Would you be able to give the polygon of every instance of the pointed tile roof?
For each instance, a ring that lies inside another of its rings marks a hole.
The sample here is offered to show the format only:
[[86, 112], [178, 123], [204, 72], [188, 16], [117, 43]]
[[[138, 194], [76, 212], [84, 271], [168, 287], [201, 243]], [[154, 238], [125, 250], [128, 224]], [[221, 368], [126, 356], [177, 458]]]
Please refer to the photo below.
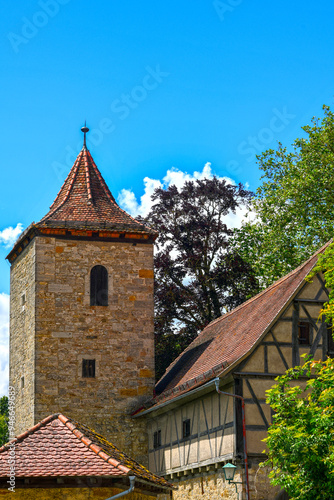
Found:
[[133, 218], [119, 207], [109, 189], [95, 163], [89, 150], [84, 146], [80, 152], [49, 211], [41, 220], [38, 224], [39, 227], [44, 226], [64, 226], [68, 227], [81, 225], [85, 227], [90, 226], [109, 228], [132, 232], [143, 232], [153, 234], [157, 234], [152, 230]]
[[114, 239], [122, 238], [126, 241], [134, 241], [152, 243], [158, 237], [158, 232], [135, 219], [118, 206], [84, 142], [84, 146], [80, 152], [49, 211], [38, 223], [33, 223], [20, 235], [13, 248], [6, 258], [12, 263], [36, 235], [53, 235], [61, 237], [67, 236], [83, 238]]
[[133, 475], [140, 480], [147, 482], [156, 487], [165, 488], [171, 488], [170, 484], [162, 478], [155, 475], [122, 452], [115, 446], [89, 428], [61, 414], [55, 414], [46, 418], [24, 433], [0, 448], [0, 478], [8, 478], [10, 473], [8, 461], [11, 449], [15, 449], [15, 477], [20, 478], [63, 477], [92, 477], [100, 476], [114, 478], [120, 478], [124, 476]]
[[215, 377], [226, 374], [243, 359], [245, 355], [252, 351], [304, 283], [306, 277], [315, 265], [319, 254], [323, 252], [332, 241], [329, 241], [304, 263], [294, 270], [257, 295], [245, 302], [235, 309], [211, 322], [168, 368], [156, 385], [157, 396], [150, 402], [151, 406], [156, 406], [165, 401], [172, 400], [178, 396], [204, 384]]

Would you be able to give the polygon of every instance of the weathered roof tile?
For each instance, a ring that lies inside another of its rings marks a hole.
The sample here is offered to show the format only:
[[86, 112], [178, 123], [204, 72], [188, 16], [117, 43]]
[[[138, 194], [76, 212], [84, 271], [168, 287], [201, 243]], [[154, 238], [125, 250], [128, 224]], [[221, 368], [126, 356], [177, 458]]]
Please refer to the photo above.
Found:
[[57, 196], [50, 208], [49, 212], [41, 219], [37, 226], [54, 226], [58, 224], [62, 226], [66, 221], [68, 226], [74, 223], [93, 226], [120, 227], [124, 230], [135, 230], [152, 234], [156, 234], [156, 232], [136, 220], [119, 207], [97, 167], [89, 151], [83, 146], [76, 160]]
[[158, 406], [161, 402], [170, 400], [199, 386], [220, 374], [226, 373], [240, 360], [252, 350], [304, 282], [306, 277], [317, 262], [318, 254], [323, 252], [331, 242], [331, 240], [299, 267], [277, 281], [268, 288], [230, 312], [212, 321], [167, 369], [165, 373], [155, 386], [157, 395], [151, 402], [151, 406]]
[[167, 481], [153, 474], [144, 467], [123, 453], [115, 446], [89, 428], [60, 414], [55, 414], [46, 418], [33, 427], [10, 442], [0, 448], [0, 478], [9, 477], [10, 473], [8, 461], [11, 446], [15, 445], [15, 474], [17, 478], [32, 477], [59, 477], [96, 476], [113, 477], [129, 475], [134, 475], [138, 478], [160, 487], [171, 487]]

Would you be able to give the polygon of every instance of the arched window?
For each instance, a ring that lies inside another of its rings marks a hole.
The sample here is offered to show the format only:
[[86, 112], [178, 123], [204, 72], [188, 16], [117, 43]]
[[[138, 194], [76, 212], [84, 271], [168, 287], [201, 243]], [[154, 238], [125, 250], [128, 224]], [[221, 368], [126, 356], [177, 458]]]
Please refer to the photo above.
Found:
[[90, 306], [108, 306], [108, 272], [105, 267], [100, 265], [96, 265], [91, 269], [90, 280]]

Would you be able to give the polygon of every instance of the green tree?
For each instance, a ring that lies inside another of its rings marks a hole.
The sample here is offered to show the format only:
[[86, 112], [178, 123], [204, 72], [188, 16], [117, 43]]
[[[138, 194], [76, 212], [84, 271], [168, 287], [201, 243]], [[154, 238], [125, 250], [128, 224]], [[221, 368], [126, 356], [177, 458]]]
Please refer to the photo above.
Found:
[[[275, 413], [265, 441], [269, 450], [267, 461], [263, 464], [272, 467], [270, 475], [272, 484], [281, 486], [286, 490], [292, 500], [329, 500], [334, 498], [334, 360], [329, 358], [325, 362], [309, 360], [302, 366], [290, 369], [283, 375], [276, 379], [277, 383], [267, 392], [268, 397], [267, 401]], [[307, 378], [306, 386], [296, 385], [296, 381], [303, 381]]]
[[230, 240], [234, 230], [226, 225], [226, 217], [248, 203], [252, 194], [241, 185], [234, 186], [216, 178], [188, 182], [179, 190], [174, 184], [167, 189], [157, 188], [152, 197], [153, 205], [144, 222], [159, 231], [154, 262], [155, 274], [155, 288], [154, 293], [155, 305], [156, 362], [157, 378], [161, 376], [166, 368], [209, 322], [243, 302], [259, 289], [250, 265], [245, 263], [237, 253], [230, 250]]
[[324, 305], [320, 313], [320, 316], [324, 315], [326, 320], [330, 325], [334, 325], [334, 243], [332, 243], [325, 249], [324, 253], [319, 255], [317, 263], [308, 277], [308, 280], [312, 280], [315, 274], [319, 272], [323, 273], [326, 286], [329, 292], [329, 300]]
[[8, 397], [3, 395], [0, 399], [0, 446], [1, 446], [7, 442], [8, 442], [9, 437], [8, 430]]
[[324, 106], [324, 116], [322, 120], [313, 117], [311, 125], [302, 127], [306, 137], [296, 139], [293, 144], [293, 149], [289, 151], [279, 143], [277, 150], [269, 149], [257, 157], [260, 168], [263, 172], [262, 184], [257, 191], [247, 221], [238, 232], [235, 244], [239, 255], [252, 266], [264, 289], [277, 279], [295, 268], [332, 237], [333, 233], [334, 213], [334, 115], [328, 106]]

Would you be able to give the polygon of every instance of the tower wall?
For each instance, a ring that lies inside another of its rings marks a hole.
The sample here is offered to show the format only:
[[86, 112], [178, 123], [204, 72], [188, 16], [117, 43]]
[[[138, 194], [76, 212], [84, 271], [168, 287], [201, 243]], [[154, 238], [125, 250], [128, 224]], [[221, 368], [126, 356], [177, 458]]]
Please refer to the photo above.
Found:
[[[17, 354], [12, 354], [12, 363], [17, 367], [22, 359], [28, 356], [30, 373], [32, 369], [35, 349], [35, 382], [34, 408], [32, 407], [33, 395], [29, 385], [29, 396], [23, 406], [19, 424], [20, 430], [25, 430], [50, 414], [60, 412], [89, 426], [104, 436], [131, 456], [142, 462], [147, 462], [147, 441], [145, 423], [131, 418], [130, 414], [153, 394], [154, 380], [153, 278], [153, 244], [84, 240], [37, 236], [29, 246], [29, 260], [22, 259], [14, 264], [12, 283], [12, 301], [15, 305], [26, 272], [33, 284], [32, 263], [34, 255], [36, 270], [35, 314], [29, 311], [29, 339], [18, 319], [19, 312], [15, 312], [15, 325], [11, 351], [17, 339], [25, 337], [25, 344]], [[108, 271], [108, 306], [90, 306], [90, 270], [96, 265], [103, 265]], [[82, 359], [95, 359], [95, 378], [82, 377]], [[32, 336], [35, 329], [35, 342]]]
[[34, 424], [35, 418], [35, 297], [35, 241], [32, 241], [29, 246], [24, 249], [11, 268], [10, 318], [10, 386], [14, 387], [15, 391], [15, 417], [16, 421], [15, 430], [16, 434], [21, 433]]

